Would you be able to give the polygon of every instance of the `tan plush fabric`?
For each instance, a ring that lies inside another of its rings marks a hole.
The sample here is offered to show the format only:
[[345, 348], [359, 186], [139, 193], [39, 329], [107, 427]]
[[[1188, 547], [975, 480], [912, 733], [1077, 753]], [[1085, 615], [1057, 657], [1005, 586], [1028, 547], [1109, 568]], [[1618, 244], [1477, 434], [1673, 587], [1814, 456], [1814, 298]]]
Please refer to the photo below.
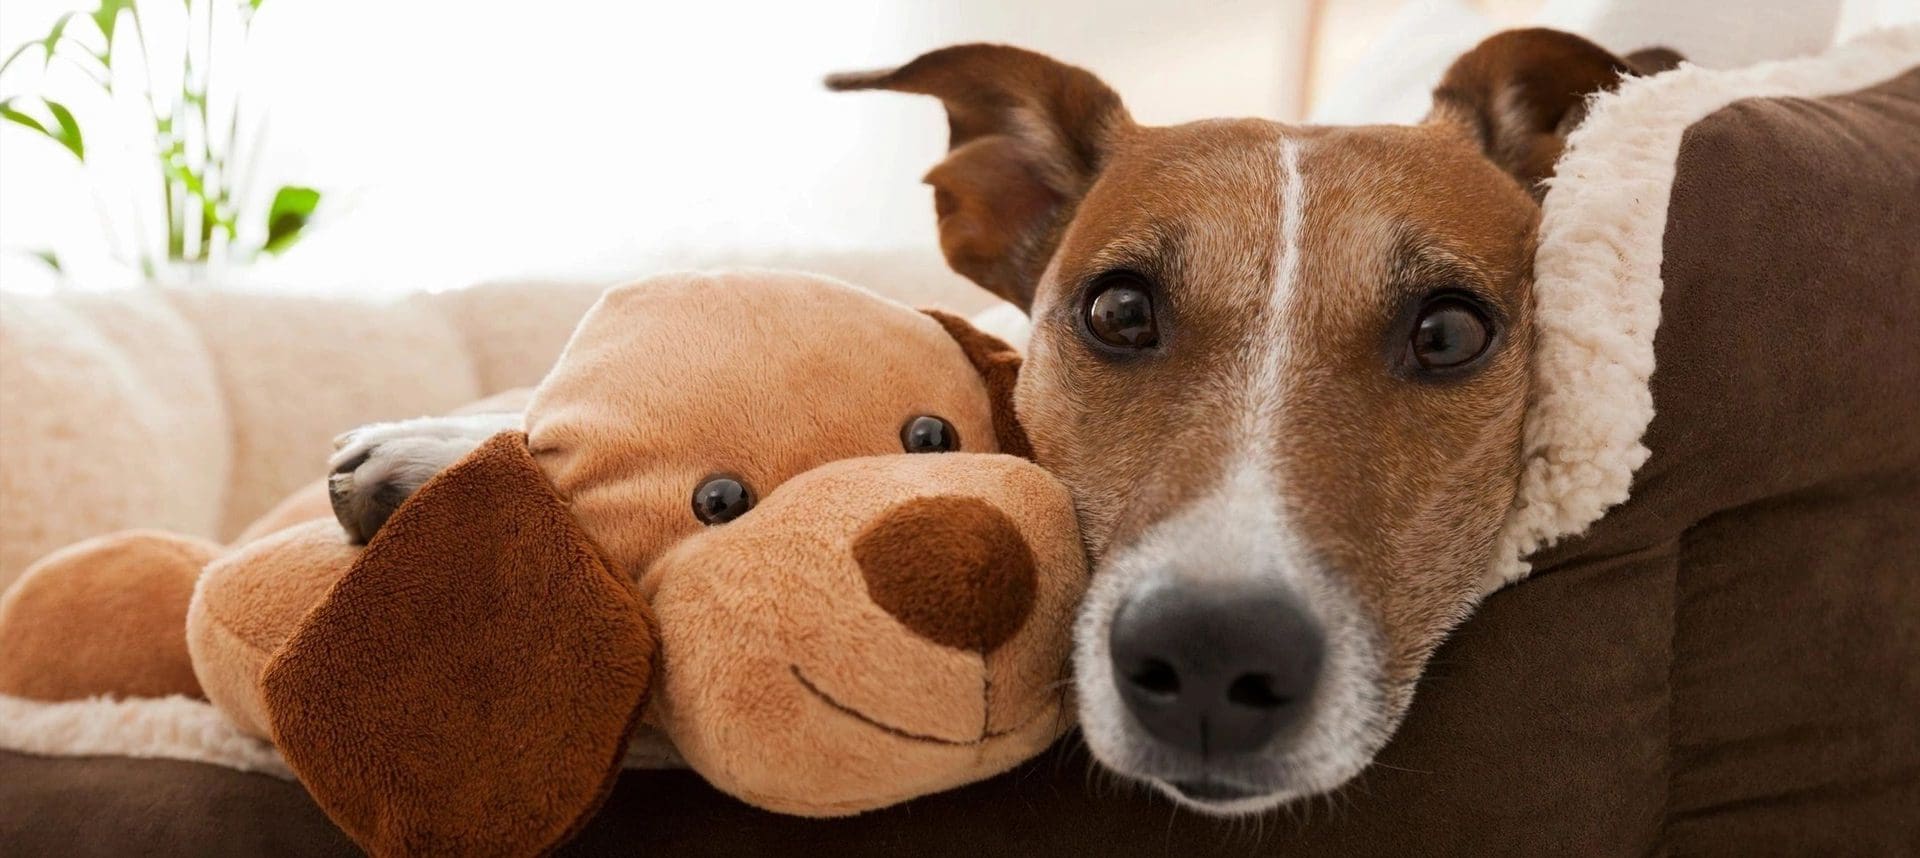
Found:
[[330, 517], [277, 531], [207, 565], [186, 618], [186, 641], [192, 656], [192, 664], [205, 695], [250, 735], [267, 739], [273, 734], [260, 688], [260, 676], [270, 656], [294, 634], [302, 618], [340, 578], [360, 551], [346, 542], [340, 528]]
[[694, 490], [706, 477], [724, 473], [740, 479], [757, 498], [800, 472], [836, 459], [900, 453], [900, 430], [913, 416], [936, 415], [953, 423], [964, 451], [997, 452], [988, 391], [963, 350], [934, 319], [845, 284], [804, 274], [745, 271], [714, 275], [666, 275], [608, 291], [571, 342], [558, 368], [537, 388], [526, 419], [531, 448], [588, 532], [595, 534], [618, 567], [637, 571], [675, 542], [703, 528], [688, 506]]
[[[1071, 722], [1063, 697], [1071, 611], [1084, 587], [1084, 566], [1070, 501], [1058, 482], [1024, 459], [963, 453], [859, 458], [822, 466], [781, 485], [748, 517], [689, 538], [652, 567], [641, 583], [661, 625], [664, 669], [651, 718], [665, 729], [688, 762], [719, 788], [763, 807], [806, 816], [844, 816], [987, 777], [1037, 753]], [[936, 506], [972, 510], [916, 545], [874, 549], [892, 523]]]
[[154, 531], [138, 531], [86, 540], [51, 555], [32, 567], [0, 599], [0, 694], [47, 700], [68, 700], [100, 695], [159, 697], [173, 694], [201, 696], [186, 649], [184, 632], [188, 602], [202, 567], [224, 549], [211, 542]]

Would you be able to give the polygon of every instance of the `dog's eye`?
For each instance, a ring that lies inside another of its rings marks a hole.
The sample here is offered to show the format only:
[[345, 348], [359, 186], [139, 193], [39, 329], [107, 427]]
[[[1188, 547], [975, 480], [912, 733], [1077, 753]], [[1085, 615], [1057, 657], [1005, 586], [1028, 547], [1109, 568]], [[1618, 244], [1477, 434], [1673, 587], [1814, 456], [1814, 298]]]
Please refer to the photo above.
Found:
[[1111, 348], [1133, 351], [1151, 348], [1158, 343], [1158, 332], [1151, 293], [1145, 280], [1138, 275], [1128, 272], [1114, 272], [1101, 277], [1088, 292], [1084, 308], [1086, 328], [1096, 340]]
[[937, 416], [923, 415], [912, 418], [901, 429], [902, 448], [908, 453], [931, 453], [950, 452], [960, 448], [955, 428], [947, 421]]
[[1472, 361], [1485, 352], [1492, 339], [1491, 327], [1483, 314], [1468, 302], [1456, 297], [1442, 297], [1432, 300], [1422, 308], [1414, 326], [1410, 347], [1413, 358], [1422, 369], [1441, 370], [1458, 367]]
[[715, 476], [705, 479], [696, 489], [692, 498], [692, 506], [696, 518], [706, 525], [716, 525], [732, 521], [747, 512], [754, 505], [751, 495], [746, 486], [737, 479], [727, 476]]

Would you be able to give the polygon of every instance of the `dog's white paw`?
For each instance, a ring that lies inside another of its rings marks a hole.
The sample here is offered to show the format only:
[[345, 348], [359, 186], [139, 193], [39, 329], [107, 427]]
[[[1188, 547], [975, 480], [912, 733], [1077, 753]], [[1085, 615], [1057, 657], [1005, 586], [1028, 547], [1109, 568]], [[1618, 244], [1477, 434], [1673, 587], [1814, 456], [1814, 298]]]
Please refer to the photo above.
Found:
[[424, 418], [365, 426], [335, 438], [336, 452], [329, 458], [329, 493], [334, 513], [352, 543], [362, 544], [371, 538], [401, 504], [433, 476], [459, 460], [493, 434], [520, 426], [519, 414], [482, 414], [440, 418]]

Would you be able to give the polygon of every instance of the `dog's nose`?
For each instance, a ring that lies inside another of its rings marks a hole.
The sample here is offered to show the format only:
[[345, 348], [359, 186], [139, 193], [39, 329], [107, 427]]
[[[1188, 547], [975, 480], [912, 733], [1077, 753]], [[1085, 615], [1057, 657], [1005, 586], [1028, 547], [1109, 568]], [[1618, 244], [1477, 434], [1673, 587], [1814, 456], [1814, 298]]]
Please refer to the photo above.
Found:
[[1150, 734], [1172, 746], [1205, 756], [1251, 752], [1263, 747], [1303, 718], [1320, 672], [1324, 648], [1323, 633], [1289, 593], [1276, 587], [1225, 587], [1178, 585], [1159, 586], [1130, 598], [1115, 615], [1109, 636], [1114, 678], [1127, 708]]
[[1031, 550], [1017, 526], [995, 506], [973, 497], [931, 497], [911, 500], [891, 508], [857, 537], [853, 552], [873, 601], [916, 634], [943, 646], [986, 654], [1008, 641], [1023, 626], [1036, 598], [1038, 576]]

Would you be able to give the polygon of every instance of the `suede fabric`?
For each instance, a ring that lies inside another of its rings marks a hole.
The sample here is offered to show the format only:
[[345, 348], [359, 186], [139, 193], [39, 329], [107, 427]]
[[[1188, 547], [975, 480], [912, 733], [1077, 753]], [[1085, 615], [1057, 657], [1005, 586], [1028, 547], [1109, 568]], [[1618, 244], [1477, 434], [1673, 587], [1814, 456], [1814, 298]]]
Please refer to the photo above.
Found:
[[0, 600], [0, 694], [47, 700], [77, 699], [96, 695], [161, 696], [172, 694], [202, 696], [184, 643], [187, 607], [201, 568], [224, 549], [212, 542], [155, 531], [136, 531], [83, 541], [53, 554], [28, 568]]

